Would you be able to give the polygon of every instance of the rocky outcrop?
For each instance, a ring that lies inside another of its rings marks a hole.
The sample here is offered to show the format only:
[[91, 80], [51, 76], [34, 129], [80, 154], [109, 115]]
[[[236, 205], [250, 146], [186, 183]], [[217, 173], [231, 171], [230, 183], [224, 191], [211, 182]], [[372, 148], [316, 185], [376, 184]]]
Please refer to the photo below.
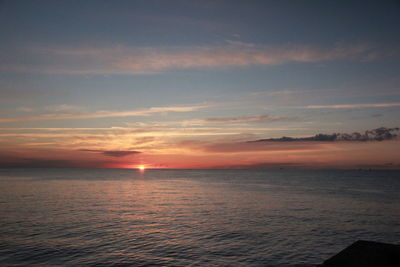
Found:
[[359, 240], [354, 243], [334, 256], [325, 261], [322, 266], [325, 267], [391, 267], [400, 266], [400, 245], [389, 244], [369, 241], [365, 241]]

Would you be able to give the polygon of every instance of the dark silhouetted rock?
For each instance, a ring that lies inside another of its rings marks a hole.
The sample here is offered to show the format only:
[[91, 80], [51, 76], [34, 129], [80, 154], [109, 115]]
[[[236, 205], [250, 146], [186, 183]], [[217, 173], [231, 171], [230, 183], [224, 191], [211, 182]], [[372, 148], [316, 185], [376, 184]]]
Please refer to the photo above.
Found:
[[366, 241], [359, 240], [354, 243], [334, 256], [324, 262], [322, 266], [331, 267], [393, 267], [400, 266], [400, 245], [388, 244], [376, 242]]

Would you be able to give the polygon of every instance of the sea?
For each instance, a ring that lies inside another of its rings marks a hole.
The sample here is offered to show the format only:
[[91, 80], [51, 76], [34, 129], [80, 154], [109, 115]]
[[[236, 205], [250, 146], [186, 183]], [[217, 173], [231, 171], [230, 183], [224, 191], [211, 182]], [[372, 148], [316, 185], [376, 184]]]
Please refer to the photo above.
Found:
[[131, 169], [0, 169], [0, 266], [316, 266], [357, 240], [367, 240], [398, 244], [400, 240], [400, 171], [336, 170], [149, 170], [142, 171]]

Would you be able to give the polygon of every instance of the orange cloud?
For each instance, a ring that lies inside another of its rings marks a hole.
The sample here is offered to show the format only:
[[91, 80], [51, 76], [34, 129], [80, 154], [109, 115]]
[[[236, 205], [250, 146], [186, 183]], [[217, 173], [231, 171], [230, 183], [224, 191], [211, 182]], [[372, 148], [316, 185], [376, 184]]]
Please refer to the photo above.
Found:
[[152, 107], [147, 109], [136, 110], [122, 111], [100, 111], [93, 113], [76, 113], [68, 114], [70, 113], [58, 114], [46, 114], [34, 116], [27, 117], [11, 118], [0, 118], [0, 123], [13, 122], [35, 121], [54, 120], [77, 119], [107, 118], [114, 117], [128, 117], [143, 116], [147, 116], [158, 113], [169, 112], [186, 112], [193, 111], [207, 107], [209, 105], [203, 104], [187, 106], [156, 107]]

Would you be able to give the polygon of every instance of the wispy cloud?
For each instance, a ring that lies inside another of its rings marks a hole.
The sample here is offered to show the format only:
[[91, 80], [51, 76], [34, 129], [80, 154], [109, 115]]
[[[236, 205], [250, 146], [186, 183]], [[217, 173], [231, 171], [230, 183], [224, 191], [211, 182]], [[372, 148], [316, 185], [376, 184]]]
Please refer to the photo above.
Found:
[[193, 111], [207, 107], [209, 105], [203, 104], [198, 104], [200, 105], [184, 106], [156, 107], [145, 109], [138, 110], [118, 111], [100, 111], [92, 113], [80, 113], [46, 114], [34, 116], [27, 117], [7, 118], [0, 118], [0, 123], [13, 122], [35, 121], [54, 120], [77, 119], [107, 118], [112, 117], [125, 117], [144, 116], [148, 116], [154, 114], [168, 112], [186, 112]]
[[183, 120], [182, 125], [202, 125], [210, 123], [214, 124], [219, 123], [266, 123], [270, 122], [287, 121], [294, 120], [295, 118], [266, 115], [252, 115], [248, 116], [226, 117], [214, 117], [202, 119], [196, 119], [184, 121]]
[[393, 102], [389, 103], [376, 103], [356, 104], [346, 104], [326, 105], [311, 105], [305, 107], [308, 109], [350, 109], [369, 108], [389, 107], [393, 107], [400, 106], [400, 102]]
[[[224, 44], [213, 46], [173, 47], [134, 47], [120, 46], [98, 48], [98, 47], [83, 48], [79, 47], [34, 47], [30, 49], [24, 49], [25, 53], [30, 50], [28, 57], [24, 56], [26, 64], [22, 64], [6, 59], [0, 66], [0, 70], [20, 72], [34, 72], [62, 74], [141, 74], [162, 72], [173, 69], [210, 68], [243, 67], [254, 65], [276, 65], [291, 62], [301, 62], [305, 63], [340, 60], [374, 60], [382, 51], [368, 45], [335, 45], [327, 47], [290, 45], [274, 46], [265, 46], [231, 41]], [[27, 62], [30, 58], [33, 62]]]
[[228, 122], [234, 122], [232, 123], [239, 122], [271, 122], [289, 120], [294, 118], [280, 117], [279, 117], [268, 115], [251, 115], [253, 116], [249, 116], [229, 117], [207, 118], [202, 121], [213, 123]]
[[257, 92], [252, 92], [251, 95], [256, 96], [289, 96], [303, 94], [311, 94], [320, 93], [320, 90], [313, 89], [295, 90], [284, 89], [284, 90], [265, 91]]

